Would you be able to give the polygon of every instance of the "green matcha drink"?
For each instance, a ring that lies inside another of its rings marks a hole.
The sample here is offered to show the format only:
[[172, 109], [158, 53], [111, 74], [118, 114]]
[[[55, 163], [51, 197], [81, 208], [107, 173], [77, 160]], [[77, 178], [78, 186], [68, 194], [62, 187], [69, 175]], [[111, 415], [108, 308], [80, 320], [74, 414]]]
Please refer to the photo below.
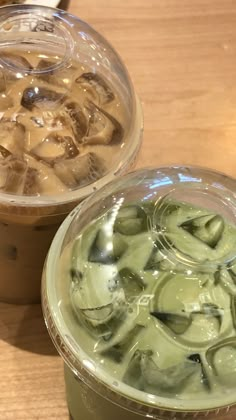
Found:
[[44, 313], [50, 334], [66, 363], [65, 373], [68, 407], [73, 420], [108, 420], [112, 419], [137, 420], [141, 417], [149, 417], [157, 419], [210, 418], [234, 419], [236, 398], [236, 266], [235, 181], [216, 173], [196, 168], [163, 168], [159, 170], [139, 171], [110, 184], [75, 210], [62, 226], [55, 239], [45, 265], [43, 288]]

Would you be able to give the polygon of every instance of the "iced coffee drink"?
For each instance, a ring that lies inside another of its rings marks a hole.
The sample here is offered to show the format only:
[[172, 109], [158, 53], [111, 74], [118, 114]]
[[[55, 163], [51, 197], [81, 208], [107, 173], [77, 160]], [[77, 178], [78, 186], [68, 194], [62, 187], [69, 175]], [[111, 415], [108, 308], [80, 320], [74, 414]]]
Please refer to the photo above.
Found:
[[[87, 25], [68, 15], [67, 25], [64, 18], [65, 13], [61, 12], [61, 22], [56, 25], [53, 9], [47, 9], [44, 19], [39, 15], [40, 7], [25, 6], [17, 8], [6, 8], [3, 22], [0, 15], [0, 28], [2, 39], [0, 46], [0, 264], [1, 268], [0, 289], [0, 300], [11, 302], [33, 302], [39, 300], [42, 265], [51, 241], [65, 215], [80, 201], [110, 179], [123, 171], [125, 153], [129, 153], [129, 167], [138, 151], [139, 134], [136, 139], [130, 137], [134, 122], [128, 108], [130, 84], [121, 86], [118, 78], [126, 75], [106, 73], [99, 59], [92, 65], [94, 57], [100, 53], [99, 47], [91, 58], [89, 35], [94, 37], [95, 47], [97, 34], [90, 30]], [[87, 29], [84, 33], [69, 32], [70, 20], [78, 25], [78, 30]], [[113, 50], [113, 56], [110, 60], [110, 70], [113, 59], [122, 67]], [[30, 34], [31, 40], [28, 44], [23, 43], [25, 34]], [[124, 100], [123, 92], [128, 88], [128, 101]], [[17, 17], [13, 10], [23, 11]], [[107, 47], [107, 60], [109, 64], [109, 47]], [[84, 35], [88, 30], [87, 41]]]
[[[49, 331], [59, 351], [68, 365], [65, 369], [65, 377], [69, 410], [73, 420], [108, 420], [112, 419], [137, 420], [142, 416], [158, 419], [205, 418], [215, 419], [218, 415], [225, 419], [232, 419], [235, 401], [236, 365], [236, 251], [235, 194], [229, 189], [223, 176], [209, 172], [195, 169], [173, 168], [147, 172], [141, 171], [123, 178], [123, 191], [121, 181], [107, 186], [103, 192], [103, 206], [99, 204], [99, 192], [79, 208], [76, 214], [67, 219], [54, 241], [46, 263], [44, 277], [44, 309]], [[229, 186], [235, 188], [235, 181], [231, 180]]]

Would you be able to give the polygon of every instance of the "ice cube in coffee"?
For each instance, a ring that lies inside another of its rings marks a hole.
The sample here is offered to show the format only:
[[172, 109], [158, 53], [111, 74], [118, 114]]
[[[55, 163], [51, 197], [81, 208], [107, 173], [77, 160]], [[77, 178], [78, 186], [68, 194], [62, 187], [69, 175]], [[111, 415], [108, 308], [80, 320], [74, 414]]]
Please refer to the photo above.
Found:
[[[33, 195], [41, 195], [56, 194], [75, 189], [89, 184], [103, 177], [109, 170], [121, 149], [127, 124], [124, 106], [115, 90], [109, 86], [102, 76], [84, 71], [78, 63], [72, 62], [68, 68], [58, 75], [55, 70], [50, 70], [49, 74], [39, 73], [46, 68], [52, 69], [57, 66], [56, 57], [49, 56], [45, 60], [34, 54], [26, 56], [15, 51], [9, 54], [0, 52], [4, 82], [4, 87], [1, 93], [2, 104], [1, 108], [3, 113], [0, 123], [0, 150], [1, 156], [0, 171], [3, 175], [0, 190], [11, 193]], [[12, 67], [18, 65], [27, 72], [27, 77], [11, 77], [4, 69], [4, 63]], [[31, 188], [24, 187], [30, 177]], [[18, 175], [17, 170], [21, 179], [16, 182], [14, 180]], [[13, 177], [13, 182], [9, 182], [8, 177]], [[17, 164], [7, 163], [17, 160]], [[58, 81], [58, 76], [65, 78]], [[4, 110], [4, 100], [7, 98]]]
[[[109, 59], [110, 50], [105, 41], [98, 45], [97, 35], [84, 24], [72, 16], [56, 15], [54, 9], [48, 9], [45, 19], [40, 16], [40, 6], [21, 6], [14, 8], [8, 8], [9, 12], [3, 23], [0, 19], [0, 32], [2, 39], [0, 43], [0, 199], [0, 249], [15, 247], [14, 259], [6, 261], [6, 251], [0, 256], [2, 275], [0, 282], [0, 300], [25, 302], [38, 300], [40, 291], [39, 287], [40, 271], [50, 243], [61, 221], [76, 204], [95, 190], [131, 165], [138, 150], [140, 127], [138, 132], [131, 115], [135, 100], [130, 83], [127, 78], [122, 64], [114, 52]], [[89, 37], [94, 37], [92, 45], [97, 45], [91, 56], [91, 45]], [[26, 36], [30, 37], [29, 43], [25, 45], [24, 40]], [[135, 142], [129, 134], [135, 130]], [[121, 73], [114, 71], [115, 67], [122, 69]], [[71, 24], [76, 30], [72, 35]], [[109, 71], [104, 66], [108, 61]], [[88, 31], [87, 40], [84, 36]]]

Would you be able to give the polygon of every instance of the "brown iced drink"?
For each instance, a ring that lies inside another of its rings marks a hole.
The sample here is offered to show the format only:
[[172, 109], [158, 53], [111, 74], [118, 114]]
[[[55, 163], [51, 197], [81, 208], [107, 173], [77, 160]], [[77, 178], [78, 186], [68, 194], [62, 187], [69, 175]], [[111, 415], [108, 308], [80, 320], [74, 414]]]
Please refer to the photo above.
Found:
[[[122, 171], [123, 159], [132, 146], [126, 139], [130, 132], [130, 111], [127, 107], [128, 103], [103, 71], [86, 64], [89, 60], [80, 59], [76, 56], [70, 57], [61, 56], [58, 51], [25, 47], [18, 49], [0, 45], [0, 267], [1, 271], [0, 284], [0, 301], [23, 303], [40, 301], [40, 282], [43, 263], [51, 241], [63, 219], [76, 204], [114, 176]], [[51, 29], [39, 26], [38, 32], [48, 32], [51, 37]], [[31, 6], [23, 10], [35, 10]], [[9, 31], [9, 24], [3, 30]], [[31, 30], [37, 32], [35, 25]]]

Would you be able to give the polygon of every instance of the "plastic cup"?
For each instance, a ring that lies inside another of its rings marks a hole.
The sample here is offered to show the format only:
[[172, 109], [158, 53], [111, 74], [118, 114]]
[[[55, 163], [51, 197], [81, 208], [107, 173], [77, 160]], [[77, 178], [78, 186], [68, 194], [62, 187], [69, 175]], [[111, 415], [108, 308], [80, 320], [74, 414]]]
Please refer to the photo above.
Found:
[[[40, 286], [43, 264], [50, 244], [60, 224], [68, 214], [77, 204], [111, 180], [133, 168], [140, 147], [143, 127], [141, 105], [134, 92], [131, 81], [124, 65], [118, 55], [106, 40], [86, 23], [65, 12], [47, 7], [27, 5], [20, 5], [0, 8], [0, 109], [1, 113], [0, 130], [0, 301], [14, 303], [32, 303], [40, 301]], [[28, 174], [29, 166], [32, 173], [29, 183], [20, 179]], [[6, 179], [5, 174], [6, 166], [8, 170]], [[52, 159], [51, 153], [57, 153]]]
[[236, 373], [235, 299], [236, 251], [236, 181], [220, 173], [196, 167], [166, 167], [137, 171], [111, 182], [78, 206], [66, 219], [55, 236], [44, 266], [42, 296], [43, 311], [49, 333], [65, 364], [65, 379], [68, 407], [72, 420], [107, 420], [152, 418], [160, 420], [179, 419], [234, 419], [236, 411], [235, 385]]

